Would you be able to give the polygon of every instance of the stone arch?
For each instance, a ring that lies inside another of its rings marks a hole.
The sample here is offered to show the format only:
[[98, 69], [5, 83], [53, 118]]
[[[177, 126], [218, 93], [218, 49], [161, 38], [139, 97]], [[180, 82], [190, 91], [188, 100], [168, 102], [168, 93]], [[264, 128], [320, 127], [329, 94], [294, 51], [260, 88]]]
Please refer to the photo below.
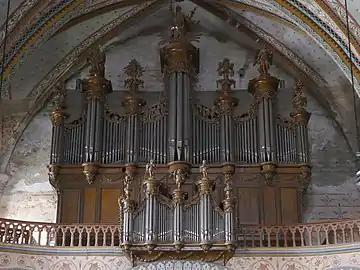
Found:
[[220, 264], [202, 262], [200, 261], [158, 261], [160, 262], [156, 262], [144, 264], [137, 266], [131, 269], [142, 270], [160, 270], [167, 269], [188, 270], [231, 270], [231, 269], [227, 267]]

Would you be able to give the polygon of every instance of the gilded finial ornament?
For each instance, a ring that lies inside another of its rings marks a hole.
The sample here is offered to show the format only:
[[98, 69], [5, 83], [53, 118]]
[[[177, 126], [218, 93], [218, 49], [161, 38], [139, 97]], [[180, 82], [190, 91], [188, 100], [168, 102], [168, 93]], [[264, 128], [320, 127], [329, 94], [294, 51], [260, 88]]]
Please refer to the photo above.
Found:
[[221, 113], [227, 114], [231, 114], [233, 110], [238, 104], [238, 99], [232, 95], [231, 90], [232, 92], [232, 87], [235, 87], [235, 81], [233, 77], [235, 73], [234, 70], [234, 65], [227, 57], [223, 61], [219, 62], [217, 70], [219, 76], [223, 78], [217, 80], [217, 86], [220, 87], [220, 96], [215, 101], [215, 105], [219, 107]]
[[208, 170], [207, 161], [205, 160], [203, 160], [202, 164], [199, 169], [200, 169], [200, 173], [202, 174], [202, 179], [208, 179]]
[[134, 176], [133, 178], [133, 173], [129, 171], [125, 171], [124, 184], [124, 198], [125, 200], [129, 200], [131, 196], [131, 190], [132, 192], [131, 186]]
[[143, 99], [139, 97], [139, 88], [144, 86], [144, 82], [141, 78], [143, 74], [144, 69], [136, 59], [132, 59], [124, 69], [125, 74], [129, 77], [124, 81], [124, 86], [128, 88], [129, 90], [123, 101], [123, 105], [127, 113], [128, 114], [133, 115], [138, 113], [140, 108], [141, 108], [147, 103]]
[[156, 171], [156, 167], [153, 160], [150, 160], [148, 164], [146, 166], [146, 170], [145, 174], [147, 178], [152, 179], [154, 179], [155, 171]]
[[303, 83], [299, 80], [297, 80], [294, 85], [293, 90], [293, 101], [292, 99], [293, 107], [293, 112], [290, 113], [291, 118], [292, 117], [294, 125], [295, 124], [306, 125], [308, 122], [311, 115], [311, 113], [307, 112], [306, 109], [307, 103], [307, 99], [305, 95], [304, 94], [304, 87]]
[[67, 117], [67, 115], [65, 111], [67, 107], [67, 93], [64, 82], [59, 82], [55, 87], [54, 96], [52, 100], [51, 108], [52, 106], [51, 120], [54, 126], [60, 123], [63, 119]]
[[100, 47], [96, 47], [92, 49], [91, 49], [88, 55], [87, 60], [88, 65], [90, 66], [89, 71], [89, 75], [92, 76], [96, 76], [105, 77], [105, 66], [106, 56], [104, 52], [100, 50]]
[[253, 63], [254, 66], [258, 65], [258, 70], [260, 74], [260, 76], [269, 75], [269, 70], [273, 62], [273, 52], [265, 47], [263, 48], [258, 50], [255, 56], [254, 65]]

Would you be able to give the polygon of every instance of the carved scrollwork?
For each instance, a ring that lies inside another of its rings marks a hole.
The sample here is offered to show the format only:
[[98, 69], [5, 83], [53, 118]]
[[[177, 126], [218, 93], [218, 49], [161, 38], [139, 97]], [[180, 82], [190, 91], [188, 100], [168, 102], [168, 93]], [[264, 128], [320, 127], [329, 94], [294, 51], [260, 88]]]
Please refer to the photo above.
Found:
[[218, 110], [214, 107], [215, 108], [210, 108], [204, 105], [199, 104], [195, 104], [193, 108], [193, 111], [195, 115], [196, 115], [205, 121], [208, 122], [215, 124], [219, 121], [220, 117], [220, 114]]

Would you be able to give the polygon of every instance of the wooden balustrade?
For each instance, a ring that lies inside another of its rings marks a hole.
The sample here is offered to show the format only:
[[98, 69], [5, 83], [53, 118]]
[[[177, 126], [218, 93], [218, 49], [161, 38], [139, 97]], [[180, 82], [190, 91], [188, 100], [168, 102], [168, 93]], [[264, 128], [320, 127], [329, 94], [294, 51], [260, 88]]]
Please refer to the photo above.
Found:
[[[0, 243], [19, 245], [45, 246], [52, 247], [115, 247], [120, 245], [120, 228], [119, 224], [113, 225], [85, 224], [60, 225], [51, 223], [28, 222], [16, 220], [0, 219]], [[242, 226], [236, 231], [237, 239], [238, 248], [250, 248], [265, 247], [269, 248], [290, 247], [311, 247], [325, 245], [348, 244], [360, 242], [360, 220], [350, 220], [348, 221], [341, 221], [318, 223], [301, 224], [289, 226]]]

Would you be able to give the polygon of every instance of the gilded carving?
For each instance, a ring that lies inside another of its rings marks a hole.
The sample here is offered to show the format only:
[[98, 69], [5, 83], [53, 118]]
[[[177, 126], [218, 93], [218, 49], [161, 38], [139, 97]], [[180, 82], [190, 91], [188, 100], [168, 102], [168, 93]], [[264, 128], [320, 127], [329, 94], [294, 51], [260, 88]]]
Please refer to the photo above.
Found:
[[140, 79], [143, 75], [144, 69], [136, 59], [132, 59], [124, 69], [125, 74], [129, 77], [124, 81], [124, 86], [128, 88], [129, 90], [125, 97], [123, 101], [123, 106], [125, 107], [126, 113], [130, 115], [134, 115], [138, 114], [140, 109], [145, 105], [146, 101], [139, 97], [139, 87], [143, 87], [144, 81]]
[[82, 165], [83, 169], [83, 173], [85, 177], [88, 184], [92, 184], [94, 182], [99, 170], [99, 165], [95, 163], [85, 163]]
[[233, 86], [235, 88], [235, 80], [233, 80], [234, 72], [234, 65], [228, 58], [224, 58], [223, 62], [219, 62], [217, 70], [220, 77], [223, 77], [217, 81], [217, 85], [221, 87], [221, 93], [219, 97], [215, 102], [215, 103], [223, 114], [232, 114], [233, 110], [238, 104], [238, 99], [233, 96], [231, 92]]
[[59, 181], [58, 177], [60, 172], [60, 165], [56, 164], [50, 164], [49, 166], [48, 164], [48, 169], [49, 181], [51, 185], [56, 189], [54, 190], [58, 190], [59, 186]]
[[104, 52], [99, 49], [101, 48], [97, 46], [93, 48], [92, 48], [89, 53], [87, 59], [87, 63], [90, 67], [89, 68], [89, 74], [90, 76], [94, 76], [105, 77], [105, 66], [106, 56]]
[[305, 108], [306, 108], [307, 104], [307, 99], [305, 95], [304, 96], [303, 87], [304, 89], [303, 83], [299, 80], [297, 80], [294, 85], [293, 90], [293, 98], [292, 102], [294, 111], [289, 115], [291, 116], [293, 121], [292, 122], [297, 125], [307, 125], [308, 122], [311, 115], [311, 113], [307, 112]]
[[52, 107], [51, 120], [54, 126], [61, 124], [63, 121], [67, 116], [66, 112], [65, 111], [67, 107], [66, 100], [67, 102], [67, 92], [65, 88], [65, 86], [63, 82], [59, 82], [55, 87], [54, 96], [52, 102]]
[[258, 70], [260, 74], [260, 76], [269, 75], [269, 70], [273, 62], [273, 52], [265, 47], [263, 48], [258, 50], [255, 57], [254, 64], [253, 63], [254, 66], [258, 65]]

